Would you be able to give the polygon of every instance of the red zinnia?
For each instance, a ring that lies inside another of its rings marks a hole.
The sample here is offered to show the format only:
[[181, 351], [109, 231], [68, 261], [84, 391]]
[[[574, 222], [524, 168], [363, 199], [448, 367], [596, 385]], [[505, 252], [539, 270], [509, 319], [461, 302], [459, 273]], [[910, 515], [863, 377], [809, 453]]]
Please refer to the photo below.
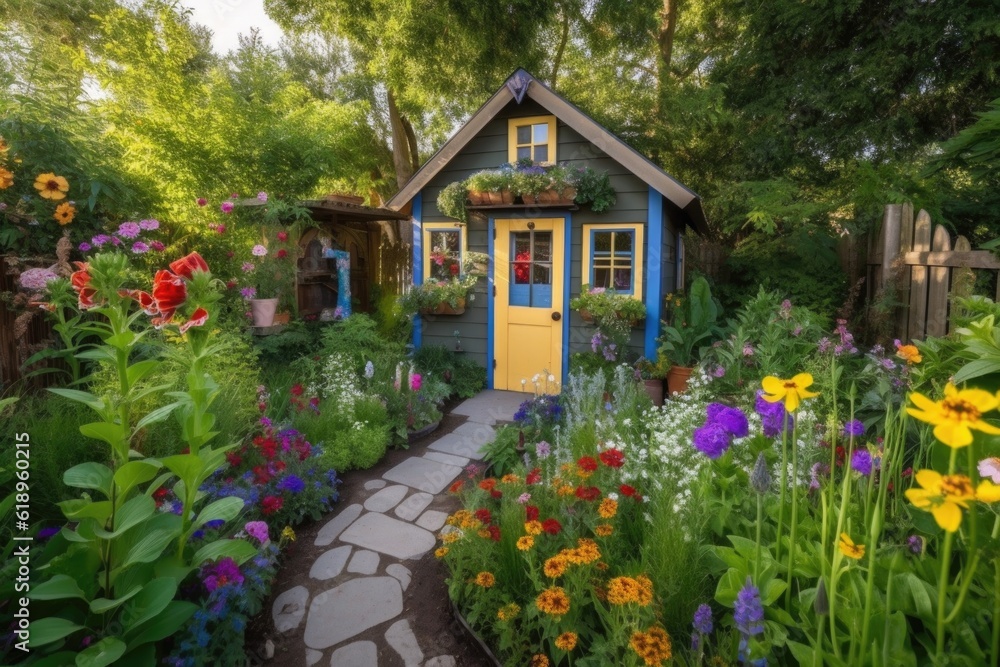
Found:
[[609, 449], [600, 453], [599, 458], [604, 465], [614, 468], [620, 468], [624, 463], [624, 455], [620, 450], [614, 449]]
[[589, 500], [587, 501], [595, 500], [601, 496], [601, 491], [596, 487], [587, 487], [581, 486], [576, 489], [575, 495], [582, 500]]
[[270, 515], [280, 510], [283, 505], [283, 500], [281, 497], [271, 496], [266, 496], [262, 502], [262, 513], [265, 515]]
[[577, 465], [584, 471], [589, 472], [593, 472], [597, 470], [598, 466], [597, 461], [593, 458], [588, 456], [584, 456], [577, 461]]
[[539, 513], [539, 509], [537, 506], [527, 505], [525, 506], [526, 512], [526, 521], [534, 521], [538, 519]]
[[474, 515], [476, 519], [485, 524], [490, 524], [492, 521], [492, 517], [490, 511], [487, 509], [483, 508], [475, 511]]
[[288, 237], [288, 233], [284, 231], [279, 231], [276, 235], [277, 239], [282, 242], [287, 241]]
[[479, 484], [480, 488], [487, 491], [492, 491], [495, 487], [498, 481], [494, 478], [483, 479]]
[[488, 529], [491, 539], [496, 542], [500, 542], [500, 528], [494, 525], [490, 525]]
[[261, 485], [265, 484], [271, 480], [271, 476], [266, 467], [262, 465], [258, 465], [253, 468], [253, 472], [255, 477], [255, 483]]
[[636, 495], [636, 490], [633, 486], [626, 484], [622, 484], [619, 490], [622, 495], [629, 497]]
[[551, 535], [556, 535], [560, 533], [562, 528], [560, 523], [555, 518], [549, 518], [542, 522], [543, 531]]
[[449, 488], [449, 493], [458, 493], [462, 488], [465, 481], [459, 480], [451, 484]]
[[209, 268], [205, 260], [196, 252], [191, 252], [186, 256], [174, 261], [169, 264], [170, 268], [176, 275], [190, 279], [195, 271], [201, 271], [208, 272]]
[[301, 396], [304, 392], [304, 387], [300, 384], [296, 384], [291, 387], [290, 391], [291, 395], [296, 397]]
[[242, 462], [242, 458], [237, 453], [230, 451], [225, 454], [227, 460], [230, 465], [234, 467], [239, 466]]
[[276, 255], [277, 259], [283, 259], [288, 256], [287, 255], [287, 250], [283, 249], [279, 249]]
[[490, 491], [491, 498], [498, 499], [502, 497], [502, 492], [496, 489], [494, 489]]
[[526, 484], [531, 485], [538, 484], [541, 480], [541, 468], [535, 468], [531, 471], [530, 471], [526, 477]]

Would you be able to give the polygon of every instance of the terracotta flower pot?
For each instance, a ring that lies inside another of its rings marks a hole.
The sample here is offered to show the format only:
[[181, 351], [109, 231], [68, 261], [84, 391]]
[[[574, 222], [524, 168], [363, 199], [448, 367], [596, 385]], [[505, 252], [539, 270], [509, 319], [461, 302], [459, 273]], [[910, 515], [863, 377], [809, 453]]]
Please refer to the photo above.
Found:
[[537, 199], [536, 195], [532, 194], [523, 194], [521, 196], [522, 202], [526, 205], [534, 205], [537, 203]]
[[645, 390], [655, 406], [662, 406], [664, 402], [664, 383], [662, 379], [647, 379], [643, 381]]
[[582, 308], [578, 311], [580, 316], [583, 321], [588, 323], [592, 323], [596, 320], [591, 312]]
[[275, 313], [273, 320], [273, 324], [287, 324], [290, 322], [291, 314], [287, 311]]
[[275, 313], [278, 305], [278, 298], [270, 298], [268, 299], [250, 299], [250, 305], [253, 322], [253, 326], [258, 327], [264, 327], [273, 326]]
[[489, 201], [489, 205], [499, 205], [503, 204], [503, 194], [500, 192], [489, 192], [485, 194], [487, 194]]
[[509, 190], [504, 190], [500, 193], [503, 204], [513, 204], [515, 199], [514, 194]]
[[474, 206], [488, 205], [489, 201], [488, 193], [470, 190], [468, 194], [469, 201]]
[[457, 307], [453, 307], [446, 301], [438, 304], [433, 308], [422, 309], [420, 314], [431, 315], [459, 315], [465, 312], [466, 299], [460, 299], [457, 303]]
[[682, 393], [686, 391], [689, 379], [693, 371], [693, 367], [672, 366], [666, 377], [667, 387], [667, 395], [671, 396], [676, 393]]

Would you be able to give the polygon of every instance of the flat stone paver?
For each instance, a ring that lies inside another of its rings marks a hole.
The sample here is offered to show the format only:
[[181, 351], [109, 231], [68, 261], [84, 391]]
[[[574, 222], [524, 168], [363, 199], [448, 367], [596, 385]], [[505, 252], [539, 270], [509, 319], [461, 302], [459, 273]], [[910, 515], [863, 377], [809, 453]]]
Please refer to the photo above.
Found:
[[359, 517], [362, 511], [362, 506], [359, 504], [352, 504], [344, 509], [336, 516], [327, 523], [319, 532], [315, 540], [315, 546], [326, 546], [332, 543], [344, 529], [348, 527], [353, 521]]
[[376, 552], [365, 550], [357, 550], [347, 568], [348, 572], [368, 575], [375, 574], [378, 569], [380, 561], [380, 557]]
[[376, 479], [365, 482], [364, 487], [368, 491], [381, 489], [386, 486], [386, 482], [383, 480]]
[[467, 422], [457, 427], [451, 432], [470, 439], [477, 444], [485, 444], [494, 441], [497, 433], [494, 428], [487, 425], [474, 422]]
[[405, 521], [412, 521], [418, 517], [421, 513], [433, 500], [434, 496], [428, 493], [418, 492], [409, 497], [394, 510], [396, 516]]
[[[314, 597], [310, 607], [304, 637], [305, 644], [310, 648], [321, 650], [351, 638], [375, 626], [399, 616], [403, 611], [402, 590], [398, 581], [390, 576], [380, 577], [366, 577], [354, 579]], [[340, 663], [332, 658], [330, 664], [339, 666], [353, 663]], [[375, 661], [357, 664], [374, 665]], [[373, 643], [373, 655], [378, 655]], [[382, 516], [375, 514], [367, 516]]]
[[452, 410], [451, 414], [467, 416], [469, 421], [490, 425], [494, 425], [498, 421], [511, 421], [515, 413], [523, 401], [531, 399], [533, 394], [516, 392], [490, 390], [486, 390], [457, 406]]
[[444, 525], [448, 515], [447, 513], [435, 510], [428, 510], [416, 521], [416, 525], [420, 527], [433, 532], [438, 530]]
[[456, 662], [454, 657], [450, 655], [445, 655], [443, 656], [439, 656], [429, 659], [424, 665], [424, 667], [456, 667]]
[[424, 452], [423, 457], [428, 459], [462, 467], [464, 467], [469, 464], [469, 459], [465, 457], [448, 454], [441, 452], [428, 450]]
[[349, 543], [403, 560], [419, 556], [434, 548], [435, 536], [426, 530], [379, 513], [368, 513], [363, 516], [342, 533], [340, 540]]
[[378, 663], [378, 651], [374, 642], [368, 641], [358, 641], [340, 648], [333, 652], [330, 663], [331, 667], [377, 667]]
[[412, 577], [412, 572], [406, 567], [397, 563], [393, 563], [386, 567], [386, 573], [399, 581], [402, 589], [404, 592], [408, 587]]
[[281, 633], [297, 629], [306, 613], [309, 592], [305, 587], [300, 585], [292, 588], [278, 595], [274, 602], [272, 609], [272, 616], [276, 630]]
[[317, 664], [323, 657], [323, 652], [312, 649], [306, 648], [306, 663], [307, 667]]
[[342, 571], [349, 558], [352, 548], [347, 545], [342, 545], [328, 551], [321, 555], [313, 564], [309, 573], [311, 578], [319, 580], [325, 580], [333, 578], [339, 575]]
[[469, 438], [450, 433], [441, 438], [428, 446], [429, 450], [441, 452], [455, 456], [479, 460], [483, 459], [482, 444], [475, 443]]
[[418, 667], [423, 660], [424, 655], [410, 626], [408, 620], [403, 619], [390, 626], [385, 635], [387, 641], [402, 658], [406, 667]]
[[437, 494], [444, 490], [462, 471], [460, 467], [416, 457], [412, 457], [403, 461], [382, 475], [384, 479], [402, 484], [432, 494]]
[[398, 485], [393, 485], [379, 491], [370, 497], [364, 504], [364, 509], [375, 512], [386, 512], [394, 507], [405, 497], [409, 490], [406, 486]]

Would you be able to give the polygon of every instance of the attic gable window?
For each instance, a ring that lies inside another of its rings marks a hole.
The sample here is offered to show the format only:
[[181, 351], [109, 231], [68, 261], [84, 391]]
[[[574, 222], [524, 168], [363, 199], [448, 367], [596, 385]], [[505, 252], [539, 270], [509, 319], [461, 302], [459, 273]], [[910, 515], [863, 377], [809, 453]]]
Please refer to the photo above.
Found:
[[527, 158], [537, 163], [550, 163], [554, 164], [557, 160], [556, 151], [556, 116], [539, 116], [535, 117], [515, 118], [509, 119], [508, 129], [509, 135], [509, 161], [514, 162], [518, 160]]

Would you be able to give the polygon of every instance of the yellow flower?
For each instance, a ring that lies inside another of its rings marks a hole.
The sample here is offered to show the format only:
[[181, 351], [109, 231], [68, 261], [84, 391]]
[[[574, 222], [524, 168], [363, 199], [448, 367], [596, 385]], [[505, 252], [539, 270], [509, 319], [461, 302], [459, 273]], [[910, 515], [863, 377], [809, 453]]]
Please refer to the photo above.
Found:
[[598, 508], [598, 513], [601, 518], [608, 519], [613, 518], [617, 512], [618, 504], [616, 500], [609, 498], [604, 498], [601, 502]]
[[555, 641], [555, 646], [563, 651], [570, 652], [576, 647], [578, 636], [575, 632], [567, 631], [558, 636]]
[[842, 554], [849, 558], [856, 560], [860, 560], [865, 555], [865, 545], [862, 544], [858, 545], [855, 544], [847, 533], [841, 533], [840, 537], [839, 548]]
[[546, 576], [550, 578], [556, 578], [562, 575], [567, 568], [568, 562], [565, 556], [560, 554], [546, 560], [543, 567], [543, 571]]
[[644, 661], [646, 667], [656, 667], [672, 657], [672, 647], [670, 638], [666, 631], [658, 627], [651, 627], [645, 632], [636, 631], [632, 635], [630, 643], [632, 648]]
[[536, 606], [541, 612], [555, 616], [562, 616], [568, 612], [570, 607], [570, 600], [562, 587], [552, 587], [542, 591], [536, 598]]
[[934, 434], [939, 441], [953, 448], [965, 447], [973, 442], [972, 429], [993, 435], [1000, 435], [1000, 429], [989, 424], [981, 419], [982, 414], [996, 409], [1000, 403], [995, 395], [984, 390], [974, 389], [959, 390], [949, 382], [945, 388], [945, 399], [936, 402], [917, 392], [910, 393], [909, 398], [916, 408], [907, 408], [907, 412], [916, 419], [935, 425]]
[[479, 573], [478, 573], [474, 580], [475, 584], [484, 588], [491, 588], [495, 583], [495, 576], [489, 572], [484, 571]]
[[897, 354], [896, 356], [902, 359], [908, 364], [919, 364], [922, 360], [922, 356], [916, 346], [911, 344], [909, 345], [901, 345], [897, 347]]
[[976, 496], [978, 501], [985, 503], [993, 503], [1000, 502], [1000, 485], [997, 485], [988, 480], [985, 480], [980, 482], [976, 490]]
[[519, 538], [516, 543], [517, 548], [522, 551], [528, 551], [533, 547], [534, 543], [534, 539], [531, 535], [527, 535]]
[[3, 167], [0, 167], [0, 190], [6, 189], [12, 186], [14, 181], [13, 177], [13, 173]]
[[637, 597], [639, 605], [645, 607], [652, 603], [653, 597], [653, 588], [652, 581], [644, 575], [638, 575], [635, 580], [639, 587], [639, 589]]
[[482, 538], [486, 539], [490, 539], [491, 537], [489, 530], [484, 528], [484, 529], [479, 530], [477, 534]]
[[507, 484], [511, 484], [520, 482], [520, 478], [516, 474], [510, 473], [503, 476], [500, 480], [501, 483]]
[[68, 182], [64, 177], [55, 175], [54, 173], [45, 173], [37, 176], [34, 186], [39, 192], [40, 196], [47, 199], [58, 200], [64, 199], [69, 188]]
[[595, 534], [601, 537], [607, 537], [613, 534], [613, 526], [610, 524], [600, 524], [595, 527]]
[[607, 593], [607, 599], [609, 603], [616, 605], [622, 605], [639, 602], [639, 584], [634, 578], [621, 576], [613, 578], [608, 582]]
[[507, 621], [513, 619], [519, 614], [521, 610], [520, 606], [515, 603], [510, 603], [498, 609], [497, 616], [501, 621]]
[[285, 526], [281, 534], [281, 538], [290, 541], [295, 541], [296, 535], [293, 529], [289, 526]]
[[525, 532], [529, 535], [534, 536], [539, 535], [543, 532], [543, 528], [542, 523], [536, 520], [525, 523], [524, 526]]
[[451, 544], [458, 541], [460, 538], [460, 533], [456, 531], [450, 531], [441, 536], [442, 542], [445, 544]]
[[435, 557], [442, 558], [447, 555], [449, 551], [449, 547], [439, 547], [435, 552]]
[[75, 207], [67, 202], [65, 202], [57, 206], [53, 216], [59, 223], [59, 224], [64, 226], [70, 223], [74, 219], [76, 211]]
[[574, 550], [582, 563], [587, 564], [591, 563], [600, 559], [601, 554], [596, 542], [586, 538], [579, 538], [578, 545]]
[[559, 487], [557, 491], [557, 495], [562, 496], [570, 496], [575, 494], [575, 486], [568, 484], [564, 484]]
[[537, 654], [532, 657], [531, 662], [531, 667], [549, 667], [550, 665], [549, 659], [543, 654]]
[[971, 481], [967, 476], [959, 474], [944, 476], [934, 470], [924, 469], [916, 472], [915, 479], [921, 488], [913, 488], [906, 490], [905, 495], [915, 507], [932, 513], [938, 525], [949, 532], [957, 532], [962, 520], [962, 509], [968, 509], [968, 503], [976, 498]]
[[815, 397], [819, 393], [806, 390], [813, 382], [813, 376], [808, 373], [801, 373], [788, 380], [780, 379], [774, 376], [768, 376], [763, 379], [762, 386], [764, 393], [763, 398], [769, 402], [777, 402], [783, 400], [787, 411], [792, 413], [797, 410], [803, 399]]

